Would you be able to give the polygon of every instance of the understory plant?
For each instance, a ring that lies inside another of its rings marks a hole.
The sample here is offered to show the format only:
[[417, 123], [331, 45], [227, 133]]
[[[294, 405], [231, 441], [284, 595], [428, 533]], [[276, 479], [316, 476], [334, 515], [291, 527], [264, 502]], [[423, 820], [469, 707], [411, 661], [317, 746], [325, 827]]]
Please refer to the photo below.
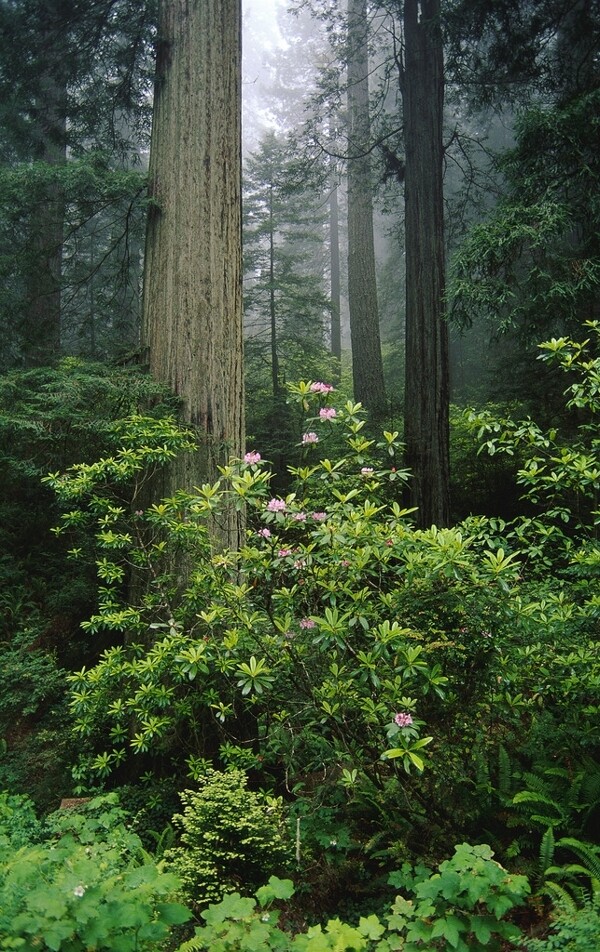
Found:
[[[412, 787], [418, 809], [420, 780], [432, 749], [448, 771], [463, 770], [461, 758], [452, 751], [457, 737], [472, 738], [475, 726], [466, 706], [475, 705], [485, 723], [498, 688], [499, 658], [509, 601], [519, 573], [518, 557], [464, 532], [463, 528], [415, 530], [400, 497], [408, 475], [400, 469], [398, 433], [386, 431], [378, 442], [363, 435], [365, 419], [360, 405], [334, 406], [331, 387], [320, 382], [299, 385], [292, 393], [309, 416], [300, 440], [306, 464], [293, 469], [294, 488], [282, 498], [269, 492], [271, 473], [255, 450], [224, 468], [221, 481], [137, 510], [145, 463], [159, 464], [176, 451], [176, 432], [138, 418], [123, 425], [124, 449], [113, 457], [50, 478], [66, 509], [60, 533], [95, 527], [95, 557], [101, 582], [99, 610], [83, 628], [114, 640], [95, 666], [71, 675], [71, 706], [77, 731], [88, 751], [77, 769], [81, 780], [104, 779], [133, 755], [184, 757], [190, 777], [198, 777], [196, 763], [206, 757], [287, 778], [295, 788], [322, 773], [324, 786], [342, 784], [349, 797], [380, 802], [388, 784]], [[247, 541], [239, 552], [219, 551], [209, 535], [210, 518], [232, 499], [248, 513]], [[193, 567], [187, 588], [182, 592], [172, 565], [182, 550]], [[346, 455], [330, 460], [326, 446], [329, 438], [345, 442]], [[132, 572], [143, 595], [136, 604], [126, 601]], [[90, 555], [75, 540], [73, 555]]]
[[205, 925], [196, 929], [194, 938], [183, 944], [178, 952], [237, 952], [241, 950], [271, 950], [279, 952], [317, 952], [353, 950], [420, 952], [452, 949], [458, 952], [496, 952], [521, 936], [519, 928], [505, 919], [506, 915], [524, 902], [530, 889], [526, 877], [507, 873], [494, 859], [489, 846], [457, 845], [453, 858], [441, 863], [437, 873], [423, 866], [414, 868], [406, 864], [401, 872], [390, 877], [392, 884], [404, 890], [395, 899], [390, 914], [362, 916], [356, 926], [337, 919], [329, 920], [325, 926], [313, 926], [292, 936], [279, 928], [280, 912], [272, 906], [276, 900], [288, 900], [293, 894], [292, 883], [272, 877], [268, 885], [257, 890], [256, 899], [244, 898], [238, 893], [231, 894], [202, 914]]
[[37, 830], [38, 840], [18, 847], [14, 839], [2, 834], [3, 821], [0, 817], [0, 949], [47, 950], [55, 952], [83, 952], [89, 948], [130, 952], [163, 948], [172, 926], [186, 922], [191, 913], [175, 899], [179, 883], [174, 874], [165, 872], [142, 848], [141, 841], [123, 823], [124, 814], [109, 797], [91, 802], [83, 811], [59, 811], [50, 818], [42, 835]]
[[183, 896], [197, 909], [239, 888], [251, 889], [263, 884], [270, 874], [290, 862], [290, 846], [286, 839], [282, 800], [248, 788], [247, 778], [243, 771], [234, 768], [224, 772], [206, 768], [195, 790], [183, 790], [180, 795], [184, 810], [173, 817], [173, 823], [179, 834], [179, 843], [164, 854], [167, 864], [181, 879]]
[[[95, 559], [100, 584], [98, 610], [83, 626], [87, 634], [111, 642], [96, 664], [71, 675], [71, 709], [83, 752], [75, 774], [80, 788], [106, 781], [140, 756], [148, 767], [199, 779], [206, 765], [240, 767], [297, 799], [342, 811], [352, 826], [349, 840], [385, 864], [426, 842], [436, 849], [449, 832], [467, 835], [486, 824], [498, 829], [495, 767], [500, 744], [518, 756], [515, 770], [544, 759], [565, 768], [576, 736], [583, 756], [594, 757], [598, 742], [594, 621], [599, 606], [590, 581], [595, 556], [591, 537], [578, 547], [542, 518], [508, 524], [475, 516], [452, 528], [416, 529], [401, 497], [410, 475], [402, 470], [397, 432], [367, 435], [362, 407], [349, 401], [338, 405], [333, 387], [317, 380], [290, 388], [290, 397], [306, 415], [297, 439], [303, 462], [290, 469], [291, 485], [284, 495], [271, 490], [272, 473], [257, 447], [223, 468], [221, 480], [152, 504], [142, 503], [148, 470], [165, 463], [189, 444], [172, 421], [137, 417], [121, 422], [122, 448], [113, 455], [49, 478], [65, 511], [58, 533], [72, 538], [73, 557]], [[210, 526], [222, 508], [233, 504], [246, 513], [247, 535], [240, 552], [223, 551], [211, 537]], [[558, 586], [551, 576], [553, 566], [566, 573]], [[190, 572], [178, 573], [182, 558]], [[499, 849], [507, 844], [497, 830]]]

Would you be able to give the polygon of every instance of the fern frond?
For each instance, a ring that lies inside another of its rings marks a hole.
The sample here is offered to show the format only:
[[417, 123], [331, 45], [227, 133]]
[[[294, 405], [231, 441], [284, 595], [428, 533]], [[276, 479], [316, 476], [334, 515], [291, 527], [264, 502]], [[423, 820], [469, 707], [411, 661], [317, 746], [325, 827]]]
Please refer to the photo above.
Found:
[[578, 857], [585, 868], [586, 875], [600, 880], [600, 852], [599, 848], [591, 844], [584, 842], [572, 837], [563, 837], [556, 841], [556, 847], [566, 848], [572, 851]]
[[512, 766], [510, 757], [505, 747], [501, 744], [498, 751], [498, 791], [501, 797], [510, 797], [512, 782]]
[[551, 798], [551, 793], [553, 788], [551, 783], [539, 774], [527, 771], [522, 775], [522, 780], [526, 788], [532, 791], [546, 796]]
[[517, 805], [530, 803], [547, 807], [556, 812], [556, 822], [563, 818], [563, 812], [559, 804], [544, 793], [530, 790], [523, 790], [513, 796], [512, 801], [513, 805]]
[[195, 936], [184, 942], [177, 948], [176, 952], [204, 952], [207, 948], [205, 941], [198, 935]]
[[577, 909], [577, 904], [569, 892], [562, 886], [551, 881], [546, 881], [542, 887], [538, 890], [538, 895], [547, 895], [556, 906], [571, 913], [575, 913]]
[[540, 844], [538, 869], [540, 877], [544, 875], [546, 871], [551, 864], [553, 859], [555, 848], [555, 840], [552, 826], [549, 826], [543, 836]]

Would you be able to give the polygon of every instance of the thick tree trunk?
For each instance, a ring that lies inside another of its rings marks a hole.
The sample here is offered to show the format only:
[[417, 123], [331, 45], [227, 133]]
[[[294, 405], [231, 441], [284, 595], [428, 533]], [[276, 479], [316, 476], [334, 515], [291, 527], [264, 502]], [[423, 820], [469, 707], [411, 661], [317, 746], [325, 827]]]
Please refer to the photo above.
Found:
[[370, 161], [368, 153], [370, 137], [368, 66], [368, 25], [366, 0], [348, 0], [348, 112], [349, 134], [348, 183], [348, 286], [354, 393], [355, 399], [363, 403], [373, 418], [384, 415], [386, 406], [377, 300], [376, 277], [373, 235], [373, 206]]
[[406, 256], [406, 358], [405, 425], [406, 462], [412, 471], [411, 504], [418, 507], [417, 519], [420, 526], [447, 525], [449, 521], [449, 399], [447, 327], [443, 310], [445, 275], [445, 258], [443, 228], [443, 149], [442, 134], [444, 85], [442, 36], [440, 26], [440, 0], [404, 0], [405, 66], [403, 81], [404, 118], [406, 153], [405, 202]]
[[[182, 419], [198, 431], [199, 449], [172, 468], [166, 489], [187, 488], [218, 478], [218, 464], [243, 452], [243, 375], [242, 346], [240, 78], [241, 30], [240, 0], [160, 0], [157, 69], [149, 175], [150, 206], [146, 244], [142, 325], [142, 344], [153, 376], [170, 386], [182, 401]], [[232, 546], [239, 545], [242, 529], [241, 519], [233, 511], [216, 531], [217, 540]]]

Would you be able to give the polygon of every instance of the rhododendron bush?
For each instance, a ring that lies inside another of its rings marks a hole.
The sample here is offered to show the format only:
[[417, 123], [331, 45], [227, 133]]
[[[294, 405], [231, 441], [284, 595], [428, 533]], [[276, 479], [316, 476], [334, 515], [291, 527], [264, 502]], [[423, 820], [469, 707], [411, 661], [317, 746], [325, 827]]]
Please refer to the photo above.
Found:
[[[76, 558], [94, 557], [100, 582], [98, 611], [83, 627], [110, 646], [100, 653], [96, 664], [71, 676], [71, 707], [83, 750], [76, 774], [82, 786], [104, 780], [139, 754], [146, 768], [197, 777], [208, 764], [248, 768], [296, 793], [318, 784], [322, 803], [342, 797], [383, 816], [394, 802], [394, 824], [426, 817], [428, 828], [461, 823], [461, 807], [445, 810], [449, 788], [459, 803], [462, 791], [477, 792], [482, 769], [512, 732], [528, 732], [542, 703], [535, 689], [543, 657], [523, 670], [518, 651], [530, 648], [540, 615], [524, 586], [529, 543], [513, 534], [512, 552], [487, 519], [471, 519], [451, 529], [416, 530], [402, 496], [410, 475], [401, 469], [399, 433], [368, 434], [361, 405], [338, 401], [331, 385], [317, 381], [289, 388], [306, 415], [296, 437], [303, 456], [284, 494], [273, 491], [270, 467], [256, 446], [223, 469], [220, 481], [139, 509], [146, 471], [189, 446], [187, 434], [138, 419], [125, 430], [124, 450], [114, 456], [51, 478], [66, 511], [59, 532], [95, 527], [95, 552], [73, 545]], [[246, 541], [240, 552], [222, 551], [214, 545], [209, 528], [232, 501], [247, 514]]]

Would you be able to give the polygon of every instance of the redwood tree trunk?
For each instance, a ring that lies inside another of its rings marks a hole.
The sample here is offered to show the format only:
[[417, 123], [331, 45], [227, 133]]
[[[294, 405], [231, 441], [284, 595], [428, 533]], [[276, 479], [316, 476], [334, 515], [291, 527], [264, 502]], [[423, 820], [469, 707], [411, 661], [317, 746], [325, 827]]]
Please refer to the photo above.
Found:
[[[199, 449], [172, 468], [166, 489], [187, 488], [218, 478], [218, 467], [231, 455], [240, 456], [243, 451], [243, 417], [240, 90], [241, 19], [240, 0], [160, 0], [155, 94], [149, 175], [150, 208], [146, 244], [142, 325], [142, 340], [152, 375], [166, 384], [182, 399], [182, 420], [197, 429]], [[242, 522], [233, 511], [216, 533], [224, 543], [237, 547], [241, 538]]]
[[443, 310], [445, 267], [442, 176], [443, 172], [443, 146], [442, 133], [444, 85], [442, 36], [440, 26], [440, 0], [404, 0], [405, 62], [403, 90], [406, 161], [405, 187], [406, 281], [406, 358], [405, 425], [406, 462], [412, 471], [411, 504], [418, 507], [417, 520], [420, 526], [447, 525], [449, 521], [449, 397], [447, 328]]
[[373, 229], [373, 205], [370, 160], [368, 153], [370, 137], [368, 67], [368, 25], [366, 0], [348, 0], [348, 112], [349, 132], [348, 183], [348, 285], [354, 397], [366, 407], [372, 417], [384, 415], [386, 407], [377, 298]]

